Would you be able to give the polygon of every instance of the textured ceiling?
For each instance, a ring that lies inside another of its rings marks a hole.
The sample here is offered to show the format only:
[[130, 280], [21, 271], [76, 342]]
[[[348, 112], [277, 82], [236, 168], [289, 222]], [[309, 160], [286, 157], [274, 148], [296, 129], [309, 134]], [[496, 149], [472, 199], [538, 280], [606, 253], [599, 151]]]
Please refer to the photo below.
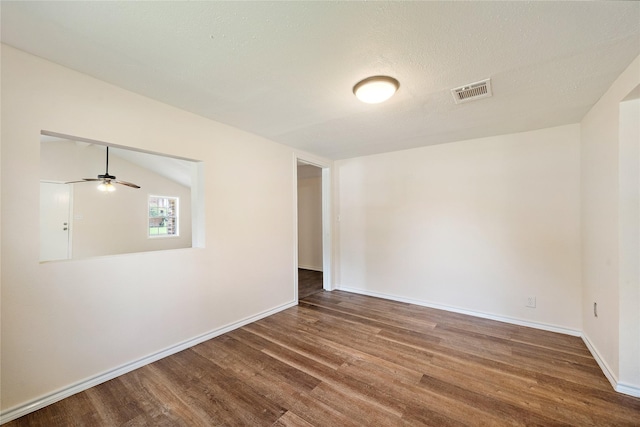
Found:
[[[337, 159], [578, 122], [640, 51], [640, 2], [170, 2], [1, 2], [2, 42], [124, 88], [195, 113], [319, 155]], [[359, 102], [352, 94], [352, 86], [362, 78], [379, 74], [391, 75], [400, 81], [400, 91], [385, 104], [369, 105]], [[456, 106], [449, 89], [491, 77], [494, 97]]]

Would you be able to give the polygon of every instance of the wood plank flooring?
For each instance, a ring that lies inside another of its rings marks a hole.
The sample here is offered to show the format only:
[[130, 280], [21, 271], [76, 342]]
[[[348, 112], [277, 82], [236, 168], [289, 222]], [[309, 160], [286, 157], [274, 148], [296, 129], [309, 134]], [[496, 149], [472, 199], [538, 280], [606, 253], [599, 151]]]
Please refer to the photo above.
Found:
[[298, 268], [298, 296], [299, 300], [309, 296], [315, 293], [323, 291], [323, 273], [320, 271], [316, 271]]
[[302, 300], [297, 306], [166, 358], [78, 394], [7, 424], [9, 426], [452, 426], [474, 425], [599, 426], [640, 426], [640, 400], [614, 392], [581, 339], [453, 313], [336, 291], [316, 293]]

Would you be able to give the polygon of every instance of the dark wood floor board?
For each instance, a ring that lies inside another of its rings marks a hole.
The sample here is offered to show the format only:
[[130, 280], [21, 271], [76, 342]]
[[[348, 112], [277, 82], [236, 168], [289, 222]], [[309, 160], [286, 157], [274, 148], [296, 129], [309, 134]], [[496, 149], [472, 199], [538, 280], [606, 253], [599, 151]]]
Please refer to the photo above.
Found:
[[[428, 405], [414, 406], [408, 407], [403, 415], [403, 419], [411, 426], [445, 427], [467, 427], [474, 424], [470, 422], [462, 422], [449, 418], [439, 412], [432, 410]], [[475, 425], [484, 425], [479, 423]], [[483, 424], [488, 426], [490, 424]]]
[[[431, 359], [432, 368], [428, 371], [430, 375], [437, 375], [440, 368], [444, 368], [440, 378], [451, 382], [468, 384], [468, 387], [481, 387], [488, 384], [497, 384], [500, 388], [500, 396], [515, 396], [516, 400], [505, 398], [515, 403], [525, 398], [528, 405], [535, 403], [540, 406], [547, 406], [551, 405], [557, 408], [568, 408], [570, 413], [578, 413], [585, 410], [584, 395], [591, 395], [590, 404], [594, 410], [604, 410], [610, 404], [599, 399], [602, 393], [599, 388], [588, 387], [533, 370], [524, 369], [520, 366], [498, 362], [459, 352], [443, 352]], [[629, 399], [634, 402], [640, 403], [639, 399], [630, 398], [616, 393], [611, 393], [610, 386], [602, 395], [615, 400], [620, 399]], [[595, 376], [601, 386], [609, 386], [602, 374]], [[640, 407], [636, 407], [632, 412], [637, 412]]]
[[158, 369], [169, 373], [172, 387], [180, 391], [179, 398], [190, 407], [201, 409], [206, 412], [209, 420], [203, 420], [205, 425], [272, 425], [286, 410], [277, 404], [258, 393], [247, 384], [229, 371], [209, 362], [206, 358], [189, 349], [174, 355], [179, 357], [166, 358], [156, 362]]
[[433, 333], [427, 334], [399, 329], [388, 328], [380, 331], [376, 336], [394, 343], [412, 347], [422, 350], [432, 352], [437, 351], [441, 351], [445, 348], [442, 345], [442, 337], [436, 336]]
[[300, 395], [308, 392], [301, 392], [299, 388], [294, 386], [289, 383], [284, 381], [280, 381], [278, 377], [271, 372], [267, 371], [253, 371], [245, 367], [241, 367], [230, 360], [224, 360], [228, 364], [227, 369], [265, 398], [272, 401], [281, 407], [289, 409], [294, 407]]
[[375, 309], [386, 312], [401, 313], [410, 317], [414, 317], [435, 324], [444, 324], [453, 323], [467, 330], [479, 330], [489, 336], [495, 336], [507, 338], [520, 327], [515, 325], [495, 321], [437, 309], [427, 308], [421, 306], [415, 305], [377, 298], [372, 298], [376, 301], [372, 303], [367, 301], [373, 297], [355, 294], [351, 294], [341, 291], [334, 291], [314, 295], [306, 299], [307, 302], [313, 302], [317, 304], [334, 304], [339, 307], [343, 305], [341, 302], [344, 298], [349, 304], [365, 307], [369, 304]]
[[359, 314], [357, 310], [347, 309], [341, 306], [332, 306], [327, 304], [305, 301], [300, 302], [306, 306], [314, 306], [319, 310], [325, 313], [329, 311], [333, 312], [335, 317], [345, 317], [353, 319], [360, 319], [360, 321], [373, 326], [377, 325], [382, 328], [389, 326], [411, 330], [426, 331], [433, 329], [435, 325], [430, 323], [426, 325], [419, 322], [409, 322], [398, 319], [392, 316], [382, 315], [375, 312]]
[[368, 296], [345, 292], [343, 291], [335, 291], [319, 296], [325, 301], [332, 301], [339, 305], [346, 304], [358, 305], [363, 308], [369, 307], [372, 309], [380, 310], [392, 313], [415, 315], [427, 318], [426, 313], [419, 306], [411, 304], [379, 298], [372, 300]]
[[[181, 387], [173, 384], [169, 378], [154, 365], [149, 365], [110, 381], [119, 389], [119, 393], [136, 397], [142, 409], [136, 417], [121, 425], [146, 425], [169, 426], [185, 425], [204, 426], [210, 419], [208, 413], [192, 407], [182, 398]], [[117, 412], [121, 410], [110, 401], [103, 399], [96, 394], [91, 397], [94, 402], [94, 409], [99, 415], [93, 424], [82, 424], [86, 425], [120, 425], [107, 422], [110, 412]], [[85, 391], [90, 395], [95, 391], [99, 391], [103, 384]]]
[[449, 327], [454, 327], [461, 330], [482, 335], [489, 337], [501, 339], [510, 339], [518, 326], [483, 318], [467, 316], [462, 314], [454, 313], [459, 317], [455, 320], [452, 319], [447, 321], [444, 314], [440, 315], [437, 323], [440, 328]]
[[317, 271], [298, 268], [298, 298], [301, 299], [322, 291], [323, 291], [323, 274], [321, 271]]
[[262, 351], [266, 356], [271, 357], [289, 365], [321, 381], [327, 381], [335, 376], [336, 368], [320, 362], [294, 350], [281, 346], [276, 342], [272, 342], [271, 345], [267, 345]]
[[282, 334], [288, 334], [295, 338], [290, 338], [290, 343], [295, 346], [295, 340], [303, 340], [306, 346], [310, 345], [316, 349], [311, 352], [316, 356], [323, 356], [335, 368], [342, 364], [346, 358], [353, 356], [353, 348], [344, 346], [339, 347], [328, 345], [321, 347], [318, 352], [318, 339], [324, 334], [328, 332], [332, 337], [338, 334], [347, 339], [357, 339], [361, 337], [375, 337], [378, 330], [362, 332], [362, 329], [343, 324], [335, 324], [331, 329], [324, 321], [320, 321], [313, 324], [307, 324], [304, 328], [284, 329], [269, 322], [257, 323], [250, 326], [258, 328], [263, 328], [263, 333], [265, 333], [275, 340], [281, 340]]
[[[601, 388], [595, 388], [589, 385], [577, 382], [565, 380], [543, 373], [535, 373], [538, 383], [538, 387], [543, 388], [548, 395], [553, 395], [558, 399], [562, 401], [569, 399], [578, 400], [584, 409], [591, 412], [597, 412], [603, 414], [607, 414], [609, 420], [618, 420], [619, 425], [627, 425], [640, 426], [640, 398], [636, 398], [613, 392], [611, 389]], [[606, 378], [602, 375], [602, 385], [607, 383]], [[604, 425], [615, 425], [615, 423], [611, 422]]]
[[[135, 425], [184, 426], [190, 425], [195, 426], [207, 426], [220, 419], [215, 413], [215, 405], [207, 406], [204, 410], [201, 405], [193, 405], [189, 396], [185, 395], [184, 385], [173, 382], [173, 375], [161, 368], [162, 364], [151, 364], [135, 371], [128, 375], [120, 377], [114, 380], [118, 386], [120, 393], [131, 397], [135, 396], [139, 402], [142, 409], [136, 418], [132, 418], [128, 424]], [[120, 425], [103, 422], [109, 412], [118, 412], [119, 408], [113, 408], [113, 402], [103, 400], [95, 406], [103, 406], [99, 411], [102, 423], [95, 425]], [[96, 389], [101, 389], [100, 385]]]
[[[319, 379], [324, 383], [331, 385], [335, 390], [342, 390], [343, 393], [351, 395], [373, 407], [382, 407], [386, 412], [401, 414], [395, 406], [397, 400], [384, 398], [379, 395], [371, 396], [372, 391], [368, 383], [358, 380], [318, 362], [286, 348], [274, 344], [271, 348], [265, 348], [263, 351], [270, 356], [296, 367], [301, 370]], [[387, 405], [389, 401], [393, 402], [392, 406]], [[413, 382], [417, 383], [414, 375]]]
[[314, 426], [332, 426], [359, 427], [363, 425], [359, 420], [354, 420], [341, 413], [337, 410], [326, 404], [305, 394], [299, 396], [291, 411], [304, 420]]
[[407, 424], [401, 418], [403, 412], [397, 411], [390, 411], [389, 408], [379, 404], [377, 400], [367, 399], [362, 399], [359, 395], [331, 385], [326, 383], [323, 383], [311, 392], [310, 396], [318, 400], [335, 409], [350, 419], [355, 420], [366, 426], [403, 426]]
[[[99, 425], [100, 420], [96, 414], [92, 403], [87, 394], [81, 393], [69, 397], [53, 405], [48, 406], [38, 411], [40, 417], [30, 417], [28, 416], [20, 418], [21, 421], [20, 426], [35, 427], [45, 426], [56, 427]], [[42, 421], [46, 419], [46, 424]]]
[[550, 362], [558, 367], [569, 364], [571, 365], [571, 371], [575, 368], [587, 371], [591, 374], [595, 372], [599, 372], [599, 368], [592, 357], [585, 357], [582, 353], [578, 354], [575, 352], [567, 352], [562, 348], [550, 348], [547, 346], [539, 346], [509, 339], [494, 337], [488, 337], [479, 333], [461, 329], [438, 325], [433, 334], [442, 337], [452, 337], [444, 342], [455, 343], [451, 348], [460, 348], [460, 344], [463, 348], [467, 345], [474, 348], [486, 350], [491, 349], [503, 354], [511, 359], [518, 360], [519, 363], [523, 363], [523, 359], [537, 361], [541, 359], [545, 359], [545, 364]]
[[[528, 365], [541, 369], [542, 367], [538, 361], [542, 358], [546, 359], [545, 362], [551, 365], [558, 370], [558, 375], [565, 371], [567, 379], [569, 377], [587, 381], [593, 379], [595, 375], [601, 374], [602, 372], [593, 359], [587, 359], [582, 356], [569, 355], [566, 353], [555, 351], [548, 349], [545, 350], [519, 343], [512, 347], [512, 357]], [[603, 384], [599, 381], [595, 381], [594, 385], [599, 384]]]
[[[91, 402], [93, 408], [98, 414], [98, 418], [112, 425], [122, 425], [134, 419], [144, 412], [139, 401], [135, 400], [131, 395], [121, 393], [122, 384], [118, 379], [114, 379], [103, 384], [99, 387], [91, 388], [86, 394]], [[116, 411], [110, 410], [109, 404], [116, 403], [118, 410]]]
[[341, 308], [353, 313], [370, 317], [375, 314], [376, 318], [383, 319], [394, 322], [400, 322], [404, 325], [402, 326], [412, 330], [425, 328], [432, 329], [438, 324], [432, 321], [415, 316], [413, 316], [409, 313], [400, 313], [399, 310], [394, 312], [389, 310], [379, 309], [368, 309], [358, 304], [354, 304], [349, 302], [350, 303], [342, 303], [337, 306]]
[[227, 367], [230, 371], [254, 390], [265, 398], [288, 410], [294, 407], [300, 395], [307, 392], [300, 392], [300, 389], [286, 382], [278, 380], [277, 376], [272, 375], [272, 373], [263, 371], [257, 372], [242, 368], [238, 370], [238, 366], [234, 364]]
[[[397, 343], [397, 344], [390, 343], [382, 338], [375, 335], [369, 336], [357, 336], [342, 334], [333, 335], [329, 332], [321, 330], [316, 331], [318, 338], [323, 338], [327, 340], [355, 350], [360, 353], [365, 353], [384, 361], [395, 364], [406, 369], [421, 371], [429, 366], [429, 360], [433, 355], [426, 351]], [[359, 353], [352, 353], [355, 355]]]
[[493, 336], [487, 336], [483, 337], [476, 333], [472, 333], [468, 331], [458, 334], [444, 333], [439, 329], [432, 334], [441, 339], [439, 345], [444, 348], [458, 350], [475, 354], [482, 357], [503, 359], [512, 357], [512, 347], [509, 341], [504, 339]]
[[318, 348], [317, 343], [312, 342], [312, 337], [306, 336], [301, 332], [294, 335], [292, 332], [285, 329], [274, 329], [264, 325], [256, 323], [257, 324], [249, 325], [244, 329], [263, 338], [271, 341], [282, 347], [292, 350], [300, 354], [334, 369], [338, 367], [344, 362], [346, 355], [324, 348]]
[[288, 410], [283, 416], [274, 423], [273, 427], [313, 427], [313, 425], [307, 422], [303, 419], [298, 416], [294, 413]]
[[554, 347], [537, 345], [534, 343], [510, 340], [509, 344], [513, 350], [513, 354], [520, 354], [540, 359], [540, 358], [557, 360], [558, 361], [570, 361], [573, 363], [592, 368], [597, 366], [597, 364], [591, 355], [587, 355], [582, 352], [573, 351], [561, 346]]
[[[440, 339], [439, 346], [431, 346], [424, 343], [422, 347], [431, 352], [461, 352], [467, 355], [473, 355], [490, 360], [521, 367], [526, 367], [531, 370], [552, 370], [557, 376], [567, 375], [577, 381], [583, 381], [592, 379], [594, 374], [602, 373], [594, 360], [566, 353], [560, 350], [553, 350], [512, 341], [491, 336], [484, 337], [477, 333], [451, 327], [441, 328], [439, 324], [431, 333]], [[393, 334], [383, 330], [379, 335], [393, 339]], [[604, 384], [598, 378], [597, 385], [607, 388], [609, 384]], [[585, 375], [580, 375], [580, 371], [585, 371]], [[540, 353], [546, 357], [539, 357]]]
[[[273, 337], [288, 340], [287, 342], [296, 347], [309, 350], [315, 355], [322, 358], [334, 365], [339, 366], [347, 356], [349, 352], [321, 348], [319, 350], [315, 338], [316, 331], [326, 329], [326, 326], [319, 322], [307, 323], [300, 325], [291, 322], [285, 318], [275, 319], [267, 318], [250, 326], [262, 328], [266, 331]], [[356, 332], [359, 328], [341, 326], [341, 330], [346, 332], [347, 330], [351, 333], [361, 333], [360, 331]]]
[[351, 325], [361, 325], [370, 328], [380, 330], [387, 326], [376, 321], [358, 316], [354, 316], [339, 310], [328, 309], [323, 306], [305, 299], [299, 302], [299, 307], [314, 313], [322, 319], [330, 318], [347, 323]]
[[[337, 305], [348, 302], [352, 303], [365, 301], [371, 297], [366, 296], [355, 293], [353, 293], [337, 290], [338, 291], [327, 292], [314, 295], [304, 299], [308, 301], [332, 303]], [[369, 301], [372, 308], [383, 307], [405, 311], [411, 309], [412, 305], [400, 302], [392, 301], [380, 298], [374, 298]]]
[[[278, 385], [284, 385], [298, 393], [308, 392], [318, 385], [320, 381], [314, 377], [296, 368], [277, 359], [265, 356], [264, 352], [252, 349], [241, 342], [236, 340], [219, 340], [207, 348], [201, 347], [195, 348], [194, 351], [221, 367], [232, 372], [246, 383], [247, 377], [259, 374], [263, 377], [277, 382]], [[229, 355], [231, 357], [219, 357], [223, 354]]]
[[298, 305], [291, 310], [280, 312], [266, 318], [260, 320], [256, 323], [274, 323], [293, 328], [304, 328], [315, 323], [319, 320], [318, 316], [314, 316], [309, 310], [300, 310]]
[[392, 305], [387, 304], [383, 299], [370, 306], [363, 305], [361, 301], [356, 299], [343, 300], [332, 298], [331, 294], [337, 291], [313, 295], [305, 300], [306, 302], [333, 309], [342, 312], [350, 313], [354, 315], [360, 316], [364, 315], [366, 318], [377, 319], [385, 323], [393, 324], [402, 323], [402, 327], [422, 326], [426, 328], [432, 328], [437, 324], [424, 316], [417, 316], [409, 310], [402, 308], [396, 308]]
[[420, 384], [428, 390], [440, 396], [447, 396], [465, 406], [471, 406], [476, 409], [491, 414], [498, 419], [498, 422], [508, 425], [526, 425], [545, 426], [563, 424], [557, 419], [551, 419], [527, 410], [522, 407], [518, 407], [501, 399], [488, 396], [469, 390], [465, 387], [440, 380], [425, 374]]
[[[286, 347], [279, 346], [276, 342], [269, 346], [267, 345], [263, 350], [264, 353], [289, 365], [295, 367], [312, 376], [319, 379], [324, 383], [332, 385], [336, 388], [354, 396], [359, 394], [360, 391], [367, 388], [368, 384], [343, 376], [337, 370], [290, 349]], [[370, 404], [375, 406], [376, 402], [371, 400]], [[362, 396], [361, 399], [368, 400]], [[379, 403], [378, 406], [384, 406]]]
[[273, 348], [263, 350], [265, 353], [284, 362], [295, 366], [311, 375], [320, 379], [322, 383], [330, 385], [337, 390], [341, 390], [344, 394], [348, 394], [368, 403], [371, 407], [382, 407], [387, 412], [401, 414], [392, 406], [387, 405], [388, 399], [382, 399], [378, 396], [372, 398], [369, 393], [370, 389], [369, 384], [348, 376], [338, 370], [333, 369], [283, 347], [274, 346]]
[[518, 366], [531, 371], [541, 372], [545, 372], [550, 375], [558, 378], [579, 383], [588, 383], [593, 387], [600, 388], [604, 390], [608, 390], [610, 385], [601, 381], [604, 377], [599, 369], [594, 369], [580, 364], [565, 360], [561, 361], [553, 359], [546, 360], [536, 359], [530, 355], [524, 355], [520, 352], [514, 351], [510, 359], [504, 361], [514, 366]]
[[[306, 307], [297, 307], [316, 318], [316, 322], [308, 322], [308, 325], [314, 326], [317, 328], [327, 328], [331, 330], [338, 330], [336, 329], [352, 331], [353, 333], [370, 334], [376, 334], [382, 331], [381, 327], [367, 325], [359, 322], [359, 321], [338, 316], [329, 316], [319, 311], [314, 310], [310, 310]], [[287, 311], [287, 315], [294, 316], [295, 314]]]
[[499, 424], [500, 420], [489, 413], [485, 414], [472, 406], [466, 405], [458, 405], [453, 398], [435, 393], [431, 393], [418, 385], [405, 383], [398, 381], [392, 376], [383, 371], [378, 370], [375, 366], [364, 361], [343, 366], [340, 370], [346, 374], [361, 381], [366, 381], [370, 384], [369, 393], [380, 398], [386, 398], [389, 405], [393, 405], [404, 413], [411, 407], [425, 407], [449, 419], [461, 422], [477, 419], [482, 419], [489, 423]]
[[375, 364], [378, 368], [391, 374], [398, 380], [412, 384], [418, 383], [422, 376], [422, 373], [415, 369], [415, 366], [409, 368], [396, 363], [396, 360], [392, 359], [392, 360], [383, 359], [369, 353], [358, 350], [336, 342], [319, 337], [317, 337], [319, 344], [327, 346], [350, 351], [353, 356], [348, 362], [351, 362], [359, 360], [368, 361]]
[[[527, 334], [517, 333], [513, 333], [509, 338], [511, 341], [541, 348], [551, 349], [587, 358], [592, 358], [591, 354], [585, 345], [582, 339], [578, 337], [556, 334], [554, 335], [561, 335], [562, 340], [556, 339], [543, 339], [543, 336], [536, 338], [527, 337]], [[539, 331], [543, 333], [547, 331]]]
[[[305, 342], [305, 351], [301, 354], [326, 366], [334, 370], [338, 369], [345, 362], [355, 357], [359, 357], [358, 352], [351, 347], [335, 345], [332, 341], [324, 340], [318, 332], [323, 329], [318, 329], [296, 330], [295, 334], [301, 341]], [[270, 330], [267, 326], [266, 330], [253, 330], [252, 332], [259, 334], [267, 334], [263, 337], [271, 339], [280, 346], [298, 351], [295, 347], [294, 343], [290, 343], [286, 346], [282, 346], [278, 336], [278, 331]]]
[[[535, 380], [522, 377], [511, 377], [499, 376], [494, 372], [485, 369], [481, 366], [470, 367], [447, 363], [438, 358], [433, 360], [433, 365], [429, 372], [428, 378], [448, 383], [463, 384], [467, 392], [483, 396], [495, 396], [498, 400], [522, 411], [544, 417], [547, 412], [547, 407], [555, 407], [555, 421], [567, 423], [578, 422], [587, 425], [589, 418], [584, 418], [584, 403], [578, 399], [574, 399], [570, 396], [559, 397], [556, 393], [551, 393], [546, 389], [539, 387]], [[426, 381], [423, 376], [422, 382]]]
[[295, 306], [288, 310], [277, 313], [276, 315], [281, 315], [284, 317], [289, 317], [294, 320], [298, 322], [311, 323], [316, 323], [321, 318], [314, 313], [310, 311], [302, 309], [298, 306]]
[[234, 426], [238, 425], [296, 427], [323, 426], [505, 426], [509, 425], [640, 426], [640, 400], [614, 392], [581, 339], [574, 337], [434, 309], [343, 292], [315, 292], [295, 307], [245, 326], [148, 365], [8, 423], [6, 427], [29, 426]]

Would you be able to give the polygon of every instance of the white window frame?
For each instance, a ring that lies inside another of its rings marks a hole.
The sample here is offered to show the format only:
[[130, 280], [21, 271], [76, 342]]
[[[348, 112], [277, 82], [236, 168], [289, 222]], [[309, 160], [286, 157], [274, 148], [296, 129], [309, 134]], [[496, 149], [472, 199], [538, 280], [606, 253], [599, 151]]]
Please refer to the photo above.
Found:
[[[179, 237], [179, 197], [174, 196], [149, 195], [147, 199], [147, 237], [151, 239], [164, 238], [174, 238]], [[150, 215], [151, 205], [151, 199], [167, 199], [175, 201], [175, 215], [171, 216], [171, 218], [175, 218], [175, 232], [172, 234], [151, 234], [151, 220], [157, 217], [153, 217]]]

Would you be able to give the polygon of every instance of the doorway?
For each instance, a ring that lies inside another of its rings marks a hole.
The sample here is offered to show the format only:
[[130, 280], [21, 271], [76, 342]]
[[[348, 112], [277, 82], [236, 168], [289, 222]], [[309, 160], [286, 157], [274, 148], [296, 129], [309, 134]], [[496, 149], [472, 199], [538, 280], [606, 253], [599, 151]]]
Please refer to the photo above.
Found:
[[313, 163], [301, 158], [296, 158], [296, 199], [297, 203], [296, 256], [296, 292], [298, 300], [302, 299], [325, 290], [330, 290], [330, 261], [329, 204], [329, 170], [326, 166]]
[[70, 231], [71, 186], [67, 184], [46, 182], [40, 182], [40, 261], [66, 260], [71, 258]]

